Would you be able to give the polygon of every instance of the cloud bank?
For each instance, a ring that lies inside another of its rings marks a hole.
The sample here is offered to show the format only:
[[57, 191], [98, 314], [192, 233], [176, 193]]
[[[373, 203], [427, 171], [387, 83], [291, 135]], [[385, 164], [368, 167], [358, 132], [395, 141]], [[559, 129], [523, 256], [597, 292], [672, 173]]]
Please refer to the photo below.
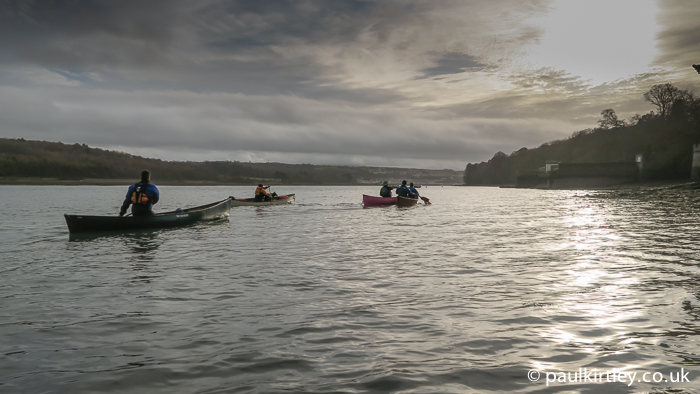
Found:
[[597, 84], [559, 68], [527, 65], [527, 49], [536, 47], [548, 29], [540, 22], [557, 6], [557, 2], [540, 0], [440, 1], [197, 1], [84, 1], [64, 2], [5, 1], [0, 4], [0, 136], [80, 143], [171, 160], [240, 160], [325, 164], [380, 165], [463, 169], [467, 162], [486, 160], [499, 150], [509, 153], [522, 147], [533, 147], [595, 124], [602, 109], [613, 107], [622, 117], [650, 110], [641, 95], [655, 83], [672, 81], [687, 89], [695, 87], [690, 50], [698, 45], [696, 19], [679, 1], [661, 1], [658, 41], [659, 54], [648, 72]]

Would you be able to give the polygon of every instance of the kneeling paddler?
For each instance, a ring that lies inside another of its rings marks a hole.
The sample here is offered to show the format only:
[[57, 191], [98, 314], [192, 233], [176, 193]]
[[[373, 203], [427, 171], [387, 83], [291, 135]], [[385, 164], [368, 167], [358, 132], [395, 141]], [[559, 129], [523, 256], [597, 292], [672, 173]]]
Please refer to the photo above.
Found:
[[126, 212], [129, 206], [132, 205], [132, 212], [133, 216], [144, 216], [153, 215], [152, 206], [159, 201], [159, 191], [156, 185], [150, 182], [150, 171], [144, 170], [141, 174], [141, 181], [135, 184], [130, 186], [120, 210], [119, 216], [123, 216]]
[[266, 191], [266, 189], [270, 186], [264, 187], [263, 184], [259, 184], [255, 191], [255, 196], [254, 201], [257, 202], [267, 201], [271, 201], [271, 200], [273, 196]]

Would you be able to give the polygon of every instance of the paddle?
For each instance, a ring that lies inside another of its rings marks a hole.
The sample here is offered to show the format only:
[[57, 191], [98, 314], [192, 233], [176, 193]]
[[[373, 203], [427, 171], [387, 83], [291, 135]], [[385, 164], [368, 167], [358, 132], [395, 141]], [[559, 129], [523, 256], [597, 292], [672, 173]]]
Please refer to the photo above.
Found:
[[421, 200], [423, 200], [424, 204], [426, 205], [430, 205], [432, 204], [427, 197], [420, 196]]

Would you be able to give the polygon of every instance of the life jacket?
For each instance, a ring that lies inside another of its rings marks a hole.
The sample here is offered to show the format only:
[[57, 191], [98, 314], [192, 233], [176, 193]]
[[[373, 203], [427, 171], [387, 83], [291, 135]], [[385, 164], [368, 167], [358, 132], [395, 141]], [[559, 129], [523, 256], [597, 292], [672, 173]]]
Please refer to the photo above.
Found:
[[150, 183], [138, 183], [135, 188], [132, 194], [131, 201], [133, 204], [144, 205], [149, 205], [149, 199], [146, 194], [146, 190], [149, 184]]
[[269, 194], [265, 192], [265, 188], [264, 187], [260, 187], [258, 186], [255, 191], [255, 196], [261, 196], [259, 195], [265, 196], [269, 196]]

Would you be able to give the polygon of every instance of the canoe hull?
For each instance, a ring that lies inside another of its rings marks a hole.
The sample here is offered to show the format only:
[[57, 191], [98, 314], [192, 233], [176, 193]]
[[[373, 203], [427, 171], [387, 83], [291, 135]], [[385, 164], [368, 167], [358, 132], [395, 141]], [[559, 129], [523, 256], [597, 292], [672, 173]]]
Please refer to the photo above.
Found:
[[258, 206], [277, 205], [290, 204], [294, 202], [295, 198], [295, 194], [287, 194], [289, 195], [275, 197], [270, 201], [262, 201], [258, 202], [254, 201], [254, 198], [250, 198], [244, 199], [240, 198], [236, 199], [232, 199], [231, 204], [232, 207], [241, 206]]
[[418, 200], [418, 198], [397, 197], [397, 205], [400, 207], [404, 207], [413, 206], [417, 204]]
[[397, 197], [380, 197], [365, 195], [363, 195], [363, 203], [364, 207], [373, 207], [382, 206], [397, 205]]
[[148, 216], [128, 216], [124, 217], [110, 216], [64, 215], [70, 233], [108, 232], [177, 227], [190, 225], [199, 222], [225, 218], [229, 216], [231, 205], [231, 198], [213, 203], [180, 211], [166, 212]]

